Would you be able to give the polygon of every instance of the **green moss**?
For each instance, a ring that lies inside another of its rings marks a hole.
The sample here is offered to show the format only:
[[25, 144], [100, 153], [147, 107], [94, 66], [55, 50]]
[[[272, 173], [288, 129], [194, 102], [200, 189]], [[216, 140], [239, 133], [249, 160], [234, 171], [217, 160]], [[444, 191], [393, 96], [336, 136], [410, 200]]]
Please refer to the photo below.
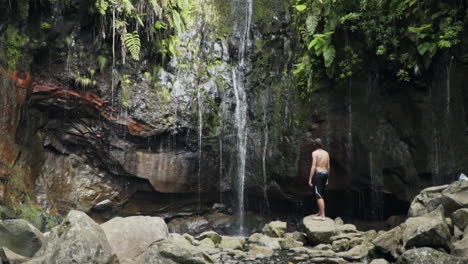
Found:
[[121, 89], [120, 94], [119, 101], [122, 106], [126, 108], [130, 107], [130, 103], [132, 95], [132, 83], [130, 79], [129, 80], [129, 75], [123, 75], [123, 80], [121, 84]]
[[254, 19], [255, 23], [261, 23], [265, 26], [271, 29], [271, 25], [275, 15], [280, 19], [284, 12], [288, 10], [289, 1], [281, 0], [254, 0]]
[[61, 221], [61, 216], [57, 215], [50, 214], [44, 211], [44, 209], [37, 205], [35, 205], [30, 201], [28, 197], [24, 203], [16, 205], [14, 209], [18, 218], [24, 219], [43, 232], [48, 232], [54, 227], [58, 225]]
[[4, 38], [5, 40], [3, 50], [4, 54], [2, 57], [2, 62], [6, 65], [8, 69], [12, 70], [16, 70], [18, 66], [19, 60], [23, 54], [22, 53], [22, 49], [29, 40], [27, 36], [21, 35], [15, 27], [11, 25], [8, 25]]

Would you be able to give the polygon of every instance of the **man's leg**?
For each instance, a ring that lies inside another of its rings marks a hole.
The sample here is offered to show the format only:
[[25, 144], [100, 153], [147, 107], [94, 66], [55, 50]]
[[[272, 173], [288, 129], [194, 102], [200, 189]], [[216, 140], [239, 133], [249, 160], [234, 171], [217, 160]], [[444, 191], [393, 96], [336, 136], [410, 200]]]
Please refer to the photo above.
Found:
[[325, 204], [324, 199], [317, 199], [317, 203], [319, 212], [318, 211], [318, 216], [323, 217], [325, 217]]

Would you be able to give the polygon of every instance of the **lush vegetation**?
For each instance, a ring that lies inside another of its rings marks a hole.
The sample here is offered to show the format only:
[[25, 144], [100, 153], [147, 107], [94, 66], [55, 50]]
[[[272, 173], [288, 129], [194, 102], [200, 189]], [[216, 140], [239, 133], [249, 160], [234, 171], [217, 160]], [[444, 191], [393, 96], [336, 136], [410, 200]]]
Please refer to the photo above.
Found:
[[[112, 38], [113, 54], [118, 43], [120, 43], [122, 48], [122, 62], [125, 63], [126, 57], [126, 51], [130, 54], [132, 59], [136, 61], [140, 60], [140, 55], [141, 43], [143, 38], [150, 43], [155, 53], [159, 54], [164, 58], [175, 54], [175, 47], [179, 41], [176, 35], [184, 30], [189, 21], [193, 3], [189, 0], [148, 0], [142, 1], [120, 0], [96, 0], [95, 5], [95, 11], [99, 13], [103, 16], [103, 28], [112, 28], [110, 34], [105, 34]], [[107, 23], [111, 23], [110, 27], [107, 27]]]
[[394, 0], [390, 1], [374, 0], [351, 0], [347, 1], [325, 0], [295, 0], [295, 26], [299, 29], [303, 55], [299, 58], [295, 73], [302, 91], [302, 96], [305, 97], [320, 86], [321, 80], [328, 78], [336, 81], [348, 79], [365, 66], [373, 67], [378, 66], [392, 74], [400, 81], [408, 81], [418, 78], [423, 71], [429, 68], [434, 57], [446, 50], [450, 50], [461, 42], [466, 7], [463, 1], [450, 1], [428, 0], [424, 1], [410, 0]]

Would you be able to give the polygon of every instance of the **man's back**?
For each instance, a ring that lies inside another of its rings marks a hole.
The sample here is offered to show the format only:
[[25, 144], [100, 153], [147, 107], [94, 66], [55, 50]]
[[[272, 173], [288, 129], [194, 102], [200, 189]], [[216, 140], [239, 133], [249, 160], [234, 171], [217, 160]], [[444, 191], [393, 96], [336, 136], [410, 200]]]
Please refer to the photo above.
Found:
[[322, 149], [316, 149], [312, 154], [312, 156], [315, 161], [315, 166], [316, 164], [315, 170], [317, 171], [324, 172], [328, 172], [330, 167], [329, 160], [329, 156], [328, 152]]

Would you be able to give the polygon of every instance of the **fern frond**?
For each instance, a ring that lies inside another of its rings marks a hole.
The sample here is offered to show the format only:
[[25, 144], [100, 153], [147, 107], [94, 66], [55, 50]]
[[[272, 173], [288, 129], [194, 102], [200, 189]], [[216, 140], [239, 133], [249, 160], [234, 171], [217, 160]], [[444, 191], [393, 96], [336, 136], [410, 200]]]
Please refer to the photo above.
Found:
[[125, 34], [124, 41], [125, 45], [127, 49], [130, 53], [132, 58], [137, 61], [139, 60], [140, 51], [141, 45], [139, 34], [136, 32], [132, 32], [134, 33], [129, 33]]

